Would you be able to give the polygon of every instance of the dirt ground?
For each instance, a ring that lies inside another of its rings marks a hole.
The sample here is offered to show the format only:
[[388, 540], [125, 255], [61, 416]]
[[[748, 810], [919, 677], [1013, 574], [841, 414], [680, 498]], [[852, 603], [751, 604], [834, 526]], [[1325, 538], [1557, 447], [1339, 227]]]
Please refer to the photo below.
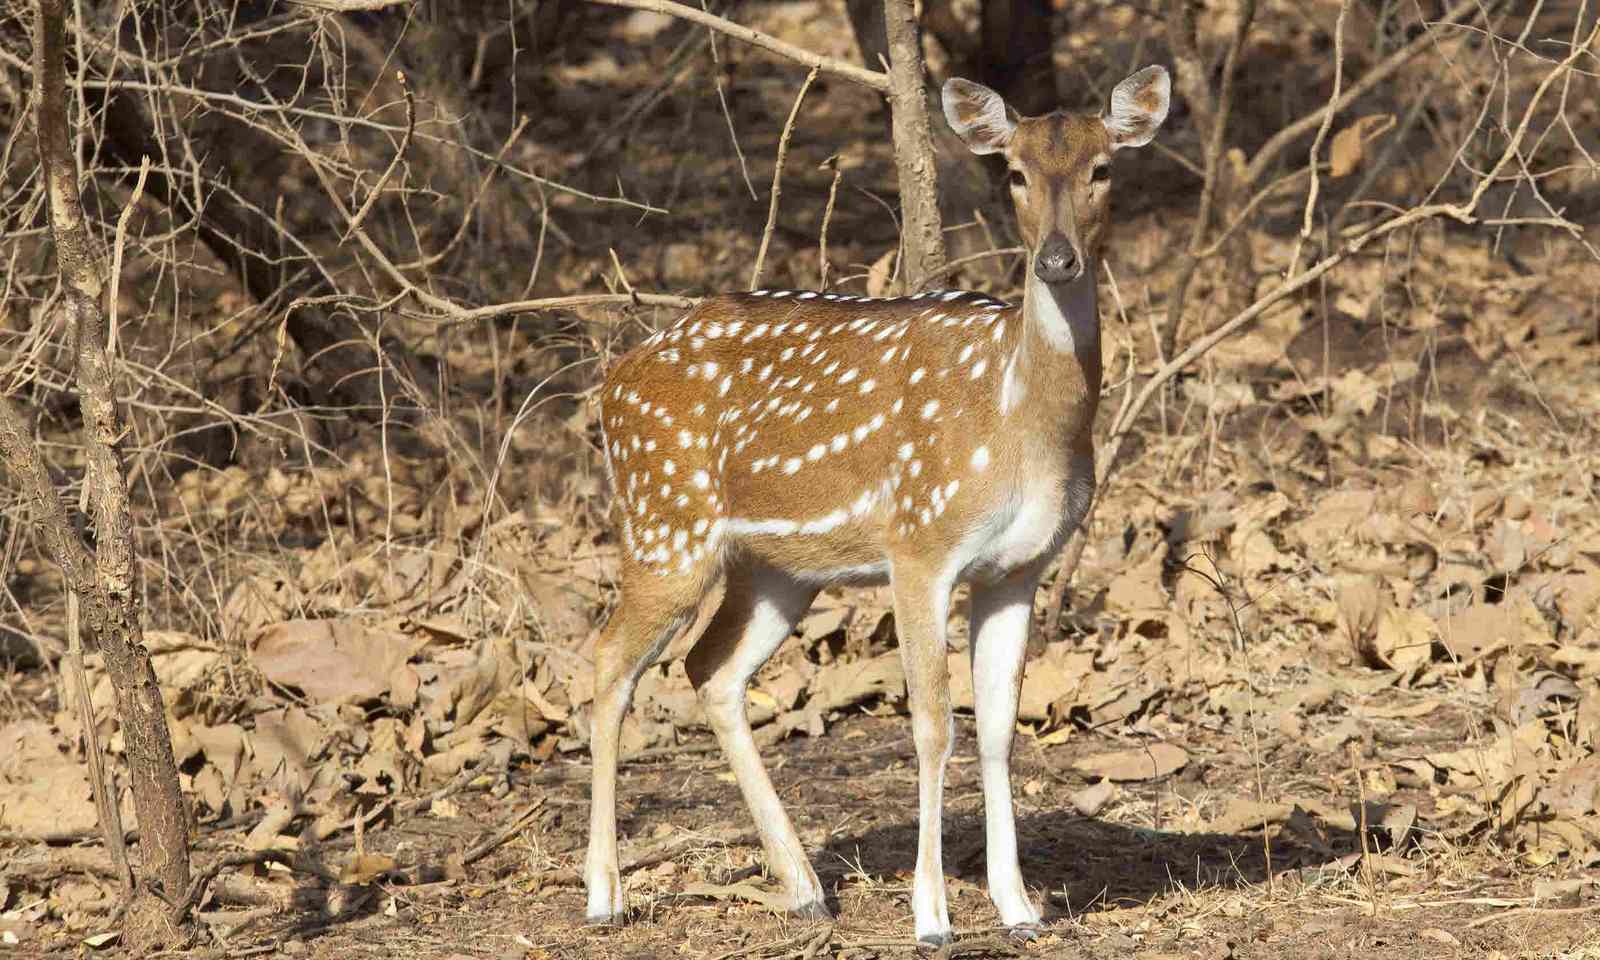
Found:
[[[760, 855], [736, 788], [719, 760], [694, 755], [707, 741], [687, 739], [684, 754], [625, 766], [620, 817], [625, 863], [650, 862], [627, 877], [635, 916], [625, 928], [584, 927], [582, 890], [568, 873], [582, 859], [587, 796], [582, 766], [562, 767], [568, 783], [531, 785], [518, 776], [490, 791], [465, 793], [449, 819], [420, 815], [368, 836], [367, 849], [403, 861], [407, 873], [447, 872], [446, 861], [516, 817], [525, 825], [514, 839], [455, 881], [327, 891], [342, 913], [323, 917], [319, 898], [250, 925], [225, 939], [228, 955], [268, 952], [311, 957], [658, 957], [791, 957], [803, 955], [865, 958], [911, 956], [909, 886], [915, 851], [915, 766], [904, 719], [859, 717], [840, 723], [827, 737], [791, 739], [767, 755], [775, 781], [831, 895], [836, 924], [805, 924], [731, 897], [730, 887], [760, 877]], [[952, 916], [963, 943], [993, 946], [967, 956], [1286, 958], [1486, 956], [1588, 957], [1600, 949], [1590, 910], [1577, 895], [1588, 879], [1560, 882], [1489, 843], [1433, 844], [1365, 872], [1359, 835], [1315, 826], [1310, 817], [1265, 844], [1254, 824], [1233, 832], [1185, 829], [1198, 811], [1256, 791], [1260, 777], [1315, 804], [1339, 807], [1350, 794], [1348, 770], [1334, 757], [1273, 758], [1258, 770], [1233, 744], [1188, 741], [1194, 760], [1184, 773], [1159, 784], [1120, 789], [1111, 803], [1093, 818], [1074, 812], [1066, 796], [1084, 785], [1072, 761], [1120, 741], [1095, 735], [1045, 749], [1021, 743], [1016, 764], [1020, 840], [1027, 879], [1044, 905], [1046, 931], [1026, 946], [1006, 942], [983, 889], [982, 813], [970, 722], [962, 720], [947, 789], [946, 858]], [[1399, 791], [1387, 803], [1427, 803], [1427, 791]], [[1405, 745], [1380, 740], [1374, 759], [1405, 753]], [[350, 855], [350, 843], [320, 851], [332, 862]]]
[[[946, 787], [945, 861], [958, 942], [941, 956], [1266, 958], [1407, 957], [1600, 958], [1600, 503], [1600, 263], [1566, 233], [1430, 222], [1374, 246], [1204, 357], [1141, 417], [1095, 516], [1056, 636], [1035, 636], [1013, 766], [1024, 877], [1047, 915], [1040, 938], [1018, 944], [991, 927], [961, 603], [951, 629], [958, 740]], [[603, 365], [675, 316], [670, 310], [590, 308], [508, 318], [468, 330], [397, 315], [394, 332], [452, 371], [443, 422], [376, 427], [347, 410], [275, 409], [185, 420], [140, 394], [131, 425], [150, 635], [196, 830], [196, 869], [245, 853], [260, 862], [219, 871], [199, 915], [217, 944], [172, 956], [806, 959], [910, 956], [917, 776], [887, 591], [828, 591], [752, 689], [749, 706], [771, 775], [830, 894], [831, 926], [776, 915], [749, 817], [677, 661], [685, 641], [643, 679], [625, 734], [619, 820], [631, 922], [617, 929], [582, 926], [590, 649], [615, 602], [616, 552], [589, 394]], [[674, 73], [677, 26], [617, 12], [481, 107], [499, 117], [537, 103], [523, 158], [567, 185], [670, 207], [666, 217], [550, 194], [550, 246], [533, 272], [522, 210], [487, 217], [445, 287], [466, 299], [639, 290], [695, 295], [744, 287], [765, 220], [776, 145], [803, 73], [721, 40], [718, 65]], [[67, 616], [59, 579], [16, 522], [0, 537], [0, 956], [114, 954], [116, 887], [100, 845], [62, 660]], [[828, 245], [831, 289], [863, 294], [883, 285], [896, 226], [876, 200], [895, 191], [885, 118], [872, 94], [825, 78], [810, 93], [790, 148], [767, 285], [815, 288], [833, 155], [845, 173]], [[1157, 148], [1116, 161], [1117, 218], [1102, 284], [1107, 417], [1160, 366], [1156, 331], [1195, 203], [1197, 136], [1179, 109]], [[134, 249], [123, 288], [125, 351], [148, 368], [214, 383], [296, 373], [262, 329], [276, 329], [201, 252], [186, 267], [193, 291], [176, 317], [151, 309], [169, 278]], [[1274, 59], [1324, 53], [1336, 4], [1264, 4], [1262, 52], [1242, 72], [1238, 143], [1250, 149], [1328, 95], [1326, 70], [1286, 85]], [[1056, 52], [1064, 101], [1082, 109], [1139, 61], [1165, 56], [1133, 5], [1085, 4]], [[1373, 189], [1385, 202], [1421, 196], [1450, 164], [1455, 103], [1431, 113]], [[812, 50], [855, 58], [841, 3], [808, 1], [750, 7], [748, 21]], [[1294, 250], [1304, 192], [1269, 199], [1245, 232], [1259, 294], [1278, 282]], [[1579, 223], [1600, 223], [1592, 170], [1575, 161], [1542, 189]], [[1196, 278], [1192, 331], [1226, 319], [1229, 277], [1219, 265]], [[1000, 256], [952, 282], [1015, 297], [1017, 258]], [[116, 766], [122, 762], [110, 686], [90, 657], [97, 728]], [[1570, 94], [1577, 135], [1596, 152], [1595, 85], [1588, 76]], [[1438, 66], [1421, 62], [1359, 111], [1391, 110]], [[185, 439], [219, 424], [232, 433], [220, 461]], [[45, 424], [63, 468], [79, 468], [61, 417]], [[1009, 226], [995, 223], [983, 247], [1007, 247]], [[1324, 183], [1335, 210], [1352, 180]], [[131, 233], [161, 227], [146, 210]]]

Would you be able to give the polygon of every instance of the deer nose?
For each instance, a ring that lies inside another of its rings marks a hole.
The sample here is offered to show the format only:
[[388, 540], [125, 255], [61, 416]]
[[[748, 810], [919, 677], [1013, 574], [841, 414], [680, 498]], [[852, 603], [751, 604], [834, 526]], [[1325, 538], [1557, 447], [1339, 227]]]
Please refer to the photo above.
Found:
[[1034, 272], [1041, 281], [1052, 284], [1063, 283], [1076, 279], [1081, 273], [1081, 267], [1078, 256], [1070, 241], [1061, 232], [1052, 232], [1045, 240], [1037, 252], [1034, 263]]

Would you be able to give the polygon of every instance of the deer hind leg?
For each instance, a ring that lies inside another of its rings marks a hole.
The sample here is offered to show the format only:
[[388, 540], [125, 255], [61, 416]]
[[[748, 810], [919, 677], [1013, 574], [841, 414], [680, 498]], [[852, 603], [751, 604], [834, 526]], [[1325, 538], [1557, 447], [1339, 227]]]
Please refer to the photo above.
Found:
[[977, 733], [985, 813], [987, 878], [989, 894], [1004, 925], [1024, 929], [1040, 923], [1040, 912], [1026, 893], [1019, 865], [1009, 766], [1038, 569], [1027, 569], [991, 585], [973, 585], [970, 606], [971, 661], [977, 719]]
[[828, 917], [823, 890], [764, 767], [746, 714], [746, 694], [750, 678], [776, 651], [811, 604], [818, 590], [768, 567], [730, 569], [723, 602], [686, 660], [686, 670], [699, 695], [707, 718], [732, 769], [757, 826], [768, 864], [790, 898], [790, 910], [813, 920]]
[[945, 771], [954, 739], [946, 656], [946, 623], [951, 585], [950, 579], [919, 568], [916, 559], [896, 558], [893, 567], [893, 584], [897, 630], [905, 670], [913, 736], [918, 758], [919, 804], [918, 851], [912, 896], [916, 937], [925, 944], [942, 945], [952, 940], [942, 863], [942, 805]]
[[616, 817], [618, 746], [623, 721], [639, 677], [661, 654], [674, 637], [693, 621], [703, 588], [680, 577], [663, 579], [645, 571], [632, 576], [625, 570], [623, 596], [595, 647], [595, 688], [591, 736], [592, 774], [590, 831], [585, 871], [587, 923], [621, 923], [626, 907], [618, 865]]

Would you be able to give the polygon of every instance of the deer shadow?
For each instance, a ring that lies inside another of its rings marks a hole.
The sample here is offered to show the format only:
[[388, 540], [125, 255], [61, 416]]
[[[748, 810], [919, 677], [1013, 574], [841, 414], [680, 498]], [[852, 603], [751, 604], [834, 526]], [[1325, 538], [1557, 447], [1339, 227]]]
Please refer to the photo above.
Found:
[[[1141, 829], [1059, 810], [1018, 817], [1019, 854], [1025, 884], [1038, 896], [1045, 921], [1148, 903], [1170, 895], [1206, 890], [1251, 888], [1269, 878], [1261, 835]], [[875, 878], [903, 877], [908, 901], [918, 842], [915, 808], [896, 822], [833, 837], [813, 860], [825, 888], [835, 891], [842, 880], [859, 875]], [[946, 814], [944, 836], [945, 875], [986, 890], [984, 826], [981, 813]], [[1324, 863], [1362, 849], [1357, 833], [1332, 829], [1326, 839], [1328, 849], [1317, 852], [1278, 839], [1273, 842], [1271, 873]]]

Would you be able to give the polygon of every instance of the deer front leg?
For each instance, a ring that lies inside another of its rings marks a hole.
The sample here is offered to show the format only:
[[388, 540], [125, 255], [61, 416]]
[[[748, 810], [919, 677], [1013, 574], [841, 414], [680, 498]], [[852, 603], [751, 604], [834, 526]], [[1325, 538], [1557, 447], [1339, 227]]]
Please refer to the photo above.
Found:
[[1040, 911], [1027, 895], [1020, 872], [1009, 770], [1009, 762], [1024, 667], [1027, 641], [1038, 571], [1030, 568], [991, 585], [973, 585], [970, 604], [970, 647], [985, 816], [987, 881], [990, 896], [1004, 925], [1025, 929], [1040, 922]]
[[913, 886], [914, 925], [917, 938], [928, 945], [941, 945], [951, 940], [945, 882], [942, 866], [942, 799], [945, 769], [953, 743], [953, 721], [948, 688], [945, 630], [951, 584], [947, 579], [896, 563], [894, 571], [895, 616], [906, 677], [914, 742], [918, 758], [919, 782], [919, 816], [918, 853]]

